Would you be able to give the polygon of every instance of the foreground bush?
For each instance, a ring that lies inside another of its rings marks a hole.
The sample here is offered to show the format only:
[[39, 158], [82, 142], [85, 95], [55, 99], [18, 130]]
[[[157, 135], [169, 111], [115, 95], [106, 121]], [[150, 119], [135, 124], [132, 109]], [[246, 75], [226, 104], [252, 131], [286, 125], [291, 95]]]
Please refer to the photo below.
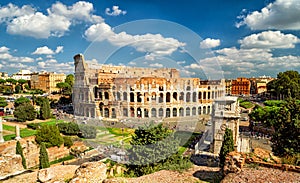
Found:
[[37, 131], [36, 138], [36, 142], [39, 144], [45, 143], [46, 148], [56, 146], [58, 147], [62, 145], [64, 141], [62, 136], [61, 135], [57, 126], [53, 125], [41, 125], [39, 129]]

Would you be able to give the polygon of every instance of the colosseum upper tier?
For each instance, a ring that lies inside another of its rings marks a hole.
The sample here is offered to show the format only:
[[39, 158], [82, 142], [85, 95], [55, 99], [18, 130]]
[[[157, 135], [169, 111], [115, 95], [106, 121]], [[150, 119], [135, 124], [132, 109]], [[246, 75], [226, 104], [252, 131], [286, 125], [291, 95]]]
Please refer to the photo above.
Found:
[[177, 117], [198, 116], [202, 114], [210, 114], [213, 100], [221, 97], [225, 95], [225, 80], [201, 80], [198, 78], [181, 78], [179, 70], [172, 68], [142, 68], [123, 66], [101, 65], [87, 65], [82, 54], [74, 55], [75, 67], [75, 81], [73, 89], [73, 97], [74, 115], [83, 117], [109, 119], [140, 118], [166, 118]]

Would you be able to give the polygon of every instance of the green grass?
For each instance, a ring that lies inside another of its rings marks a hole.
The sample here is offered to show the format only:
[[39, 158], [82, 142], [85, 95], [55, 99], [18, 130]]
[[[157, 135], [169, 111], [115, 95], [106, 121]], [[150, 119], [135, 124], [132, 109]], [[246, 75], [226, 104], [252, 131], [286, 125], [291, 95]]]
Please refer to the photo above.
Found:
[[[32, 136], [36, 134], [36, 130], [25, 129], [21, 129], [20, 131], [20, 135], [22, 138]], [[5, 141], [11, 140], [15, 139], [16, 135], [15, 134], [11, 134], [9, 135], [5, 135], [4, 138]], [[15, 131], [14, 129], [13, 131]]]
[[[99, 130], [103, 131], [107, 131], [111, 134], [112, 134], [116, 136], [122, 136], [126, 137], [132, 135], [134, 133], [134, 129], [127, 128], [115, 128], [105, 127], [107, 128], [103, 127], [98, 127]], [[123, 129], [123, 131], [121, 130]]]
[[3, 124], [3, 130], [11, 131], [15, 131], [15, 127], [13, 126]]
[[70, 160], [76, 158], [72, 155], [68, 155], [68, 156], [55, 160], [50, 162], [50, 165], [56, 164], [61, 162]]

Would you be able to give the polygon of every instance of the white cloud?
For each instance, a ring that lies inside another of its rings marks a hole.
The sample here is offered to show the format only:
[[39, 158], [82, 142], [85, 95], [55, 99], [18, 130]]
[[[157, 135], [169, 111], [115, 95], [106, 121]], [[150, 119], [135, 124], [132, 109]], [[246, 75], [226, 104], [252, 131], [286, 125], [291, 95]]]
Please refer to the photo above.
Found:
[[213, 48], [216, 47], [220, 46], [220, 40], [218, 39], [214, 39], [208, 38], [200, 42], [200, 48], [205, 49]]
[[299, 43], [300, 40], [295, 36], [291, 34], [284, 34], [279, 31], [267, 31], [257, 34], [253, 34], [244, 38], [245, 39], [239, 40], [239, 44], [240, 43], [242, 48], [260, 48], [264, 49], [281, 48], [294, 48], [295, 44]]
[[182, 47], [185, 46], [185, 43], [181, 42], [176, 39], [172, 38], [164, 38], [162, 35], [158, 34], [131, 35], [125, 32], [115, 33], [109, 25], [105, 23], [101, 23], [99, 24], [95, 24], [89, 27], [85, 32], [85, 36], [88, 41], [101, 41], [106, 40], [112, 44], [116, 46], [124, 46], [128, 45], [134, 47], [137, 51], [142, 52], [148, 53], [147, 59], [154, 59], [151, 57], [159, 56], [163, 56], [172, 54], [173, 52]]
[[39, 71], [45, 70], [49, 72], [66, 73], [73, 73], [74, 71], [74, 64], [73, 62], [59, 63], [57, 60], [53, 59], [47, 59], [49, 60], [39, 62], [38, 61], [36, 70]]
[[162, 68], [163, 66], [163, 64], [158, 63], [154, 63], [149, 65], [151, 67]]
[[3, 22], [8, 21], [16, 17], [27, 15], [33, 14], [35, 11], [35, 9], [29, 5], [25, 5], [20, 8], [11, 3], [8, 4], [8, 5], [0, 7], [0, 23]]
[[0, 47], [0, 53], [8, 53], [9, 52], [9, 48], [8, 48], [4, 46]]
[[51, 55], [59, 53], [63, 51], [63, 46], [58, 46], [55, 51], [54, 51], [46, 46], [42, 46], [44, 47], [39, 47], [31, 54], [36, 55], [44, 55], [42, 54], [47, 55]]
[[184, 66], [184, 68], [189, 69], [201, 69], [201, 65], [193, 63], [187, 66]]
[[128, 12], [120, 9], [119, 10], [119, 6], [113, 6], [112, 9], [108, 8], [106, 8], [105, 13], [110, 16], [113, 16], [124, 15]]
[[277, 0], [274, 2], [269, 4], [265, 7], [263, 8], [259, 11], [255, 11], [243, 17], [242, 16], [242, 21], [236, 24], [237, 28], [243, 25], [247, 25], [249, 27], [253, 30], [278, 29], [276, 30], [300, 30], [300, 1], [298, 0]]
[[6, 62], [14, 62], [25, 63], [34, 62], [34, 59], [29, 57], [22, 57], [10, 55], [12, 54], [9, 51], [10, 49], [4, 46], [3, 46], [1, 47], [0, 48], [0, 60], [3, 62], [1, 63]]
[[66, 17], [70, 20], [75, 20], [90, 22], [94, 23], [98, 23], [103, 22], [103, 18], [92, 14], [94, 10], [93, 5], [93, 4], [88, 2], [82, 1], [78, 1], [80, 2], [77, 2], [71, 6], [68, 6], [68, 7], [60, 2], [56, 2], [55, 5], [54, 3], [50, 9], [48, 9], [48, 13], [51, 14], [59, 15], [65, 17]]
[[20, 8], [18, 6], [11, 4], [0, 8], [0, 23], [4, 21], [7, 25], [7, 33], [15, 35], [23, 35], [38, 38], [47, 38], [51, 36], [60, 37], [64, 35], [69, 29], [72, 24], [76, 24], [78, 22], [98, 23], [103, 22], [103, 18], [92, 14], [94, 10], [93, 6], [94, 5], [88, 2], [80, 1], [68, 7], [67, 6], [59, 2], [52, 5], [52, 7], [47, 9], [47, 14], [42, 13], [37, 11], [32, 6], [26, 5]]

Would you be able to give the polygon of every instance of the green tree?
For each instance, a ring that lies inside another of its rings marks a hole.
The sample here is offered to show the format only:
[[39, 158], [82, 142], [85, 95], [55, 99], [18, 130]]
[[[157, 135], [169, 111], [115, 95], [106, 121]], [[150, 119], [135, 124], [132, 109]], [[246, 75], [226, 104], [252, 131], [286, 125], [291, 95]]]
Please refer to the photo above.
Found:
[[63, 94], [70, 94], [68, 92], [71, 88], [71, 87], [68, 83], [64, 82], [60, 82], [59, 84], [58, 82], [56, 86], [58, 86], [56, 87], [60, 89], [60, 93]]
[[71, 88], [73, 87], [75, 79], [73, 74], [70, 74], [66, 76], [65, 82], [69, 84]]
[[128, 150], [129, 154], [129, 159], [130, 165], [128, 165], [129, 171], [133, 172], [137, 176], [148, 174], [161, 169], [162, 167], [166, 166], [166, 162], [169, 165], [176, 162], [170, 159], [175, 157], [173, 155], [177, 153], [179, 145], [179, 140], [174, 138], [174, 133], [165, 127], [162, 126], [162, 124], [156, 125], [156, 126], [152, 124], [146, 127], [141, 127], [135, 130], [134, 134], [131, 141], [130, 140], [131, 148]]
[[225, 162], [226, 157], [228, 153], [234, 151], [234, 147], [233, 136], [232, 130], [228, 128], [226, 128], [224, 136], [224, 138], [221, 148], [219, 156], [220, 162], [220, 167], [223, 167]]
[[21, 93], [21, 89], [22, 90], [20, 85], [17, 85], [15, 88], [15, 93], [17, 93], [17, 94]]
[[46, 98], [45, 97], [42, 101], [42, 102], [40, 110], [40, 119], [44, 119], [42, 120], [49, 119], [51, 117], [51, 113], [49, 100]]
[[22, 155], [21, 156], [22, 160], [22, 164], [25, 170], [26, 168], [27, 170], [25, 155], [24, 157], [23, 150], [23, 149], [19, 141], [17, 141], [16, 146], [16, 154]]
[[27, 103], [31, 104], [30, 103], [30, 99], [29, 99], [25, 97], [19, 97], [21, 98], [17, 98], [14, 102], [14, 106], [15, 108], [22, 104]]
[[39, 169], [48, 168], [50, 167], [49, 159], [48, 157], [48, 153], [46, 147], [44, 143], [43, 143], [41, 144], [40, 145], [39, 161]]
[[22, 92], [24, 89], [24, 84], [28, 83], [28, 81], [24, 79], [19, 79], [17, 82], [20, 84]]
[[14, 113], [14, 117], [18, 118], [17, 119], [17, 121], [24, 122], [28, 120], [31, 121], [35, 119], [36, 119], [36, 111], [33, 106], [29, 103], [22, 103], [24, 104], [18, 105], [15, 109]]
[[287, 71], [278, 73], [277, 77], [278, 78], [272, 81], [267, 84], [267, 88], [270, 93], [278, 99], [283, 99], [288, 96], [288, 92], [290, 91], [291, 93], [291, 97], [298, 99], [300, 99], [300, 74], [296, 71], [295, 71], [289, 70], [291, 71]]
[[2, 85], [6, 83], [6, 80], [1, 78], [0, 79], [0, 84]]
[[0, 98], [0, 107], [6, 107], [8, 104], [5, 98], [1, 97]]
[[39, 144], [45, 143], [45, 144], [47, 148], [50, 147], [56, 146], [58, 147], [62, 145], [64, 141], [63, 142], [63, 137], [62, 137], [58, 128], [56, 125], [41, 125], [41, 126], [37, 131], [36, 138], [36, 142]]

